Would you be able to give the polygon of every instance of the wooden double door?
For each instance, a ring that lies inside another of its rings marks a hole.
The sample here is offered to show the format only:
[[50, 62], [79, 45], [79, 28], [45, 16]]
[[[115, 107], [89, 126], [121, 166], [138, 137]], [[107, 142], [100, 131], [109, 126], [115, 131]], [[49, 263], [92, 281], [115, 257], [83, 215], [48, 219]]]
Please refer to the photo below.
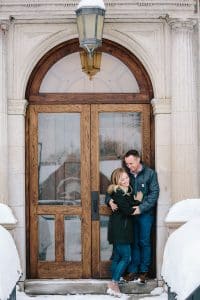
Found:
[[150, 164], [150, 104], [87, 104], [69, 105], [29, 105], [28, 116], [27, 185], [29, 204], [27, 211], [28, 227], [29, 274], [31, 278], [106, 278], [110, 276], [110, 259], [113, 247], [107, 242], [107, 227], [110, 211], [104, 203], [104, 199], [107, 187], [110, 181], [110, 175], [115, 168], [120, 167], [123, 154], [130, 149], [134, 148], [141, 151], [143, 159], [146, 163]]

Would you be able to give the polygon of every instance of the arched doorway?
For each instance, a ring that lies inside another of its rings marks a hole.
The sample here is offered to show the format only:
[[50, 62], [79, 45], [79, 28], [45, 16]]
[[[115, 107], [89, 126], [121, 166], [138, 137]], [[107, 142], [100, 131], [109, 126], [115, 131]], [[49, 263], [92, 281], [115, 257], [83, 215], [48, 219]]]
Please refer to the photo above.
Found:
[[121, 159], [124, 153], [131, 148], [135, 148], [142, 152], [143, 161], [153, 167], [154, 159], [154, 142], [151, 118], [150, 100], [153, 96], [152, 86], [147, 73], [142, 65], [134, 55], [121, 46], [108, 40], [104, 40], [101, 48], [102, 54], [102, 70], [91, 82], [80, 69], [78, 40], [75, 39], [59, 45], [50, 51], [40, 60], [31, 74], [26, 93], [26, 97], [29, 101], [26, 126], [27, 130], [27, 167], [27, 254], [28, 278], [105, 278], [109, 276], [109, 271], [111, 248], [107, 241], [107, 224], [110, 211], [104, 204], [104, 196], [112, 170], [121, 164]]

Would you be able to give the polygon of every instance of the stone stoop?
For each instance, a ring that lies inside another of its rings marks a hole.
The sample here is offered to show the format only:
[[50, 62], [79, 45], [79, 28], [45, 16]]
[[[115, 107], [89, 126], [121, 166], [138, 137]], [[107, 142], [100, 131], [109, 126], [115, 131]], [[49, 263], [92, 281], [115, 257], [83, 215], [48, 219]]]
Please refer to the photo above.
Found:
[[[26, 294], [31, 295], [50, 295], [83, 294], [91, 294], [102, 295], [106, 294], [108, 280], [83, 279], [79, 280], [54, 279], [48, 280], [44, 279], [38, 280], [31, 279], [29, 280], [25, 280], [24, 285], [24, 290]], [[130, 299], [133, 300], [141, 298], [148, 295], [149, 296], [151, 291], [158, 286], [157, 280], [152, 279], [147, 281], [144, 285], [139, 285], [138, 283], [134, 282], [125, 283], [120, 285], [120, 289], [122, 293], [130, 295]]]

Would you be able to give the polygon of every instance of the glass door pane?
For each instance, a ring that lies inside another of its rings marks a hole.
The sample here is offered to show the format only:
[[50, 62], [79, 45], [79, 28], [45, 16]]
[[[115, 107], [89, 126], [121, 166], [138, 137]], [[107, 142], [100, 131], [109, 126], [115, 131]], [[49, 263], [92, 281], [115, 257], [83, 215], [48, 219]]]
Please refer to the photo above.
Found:
[[110, 182], [110, 178], [112, 171], [116, 168], [121, 166], [121, 161], [124, 154], [130, 149], [135, 149], [141, 152], [141, 112], [106, 112], [102, 113], [99, 113], [99, 154], [100, 188], [100, 203], [104, 204], [105, 193]]
[[81, 198], [80, 195], [81, 184], [80, 179], [80, 113], [38, 113], [38, 169], [39, 185], [38, 198], [39, 204], [52, 205], [80, 205]]

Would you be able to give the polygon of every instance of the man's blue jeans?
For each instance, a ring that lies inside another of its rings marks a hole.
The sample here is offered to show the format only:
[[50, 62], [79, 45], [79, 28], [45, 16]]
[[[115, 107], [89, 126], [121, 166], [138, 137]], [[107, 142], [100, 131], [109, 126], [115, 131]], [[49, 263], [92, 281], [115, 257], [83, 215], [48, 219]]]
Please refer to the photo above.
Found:
[[111, 268], [112, 274], [112, 280], [117, 282], [121, 279], [120, 278], [126, 269], [131, 259], [131, 246], [132, 245], [128, 244], [115, 243], [113, 246], [113, 255]]
[[152, 225], [154, 220], [154, 216], [149, 214], [142, 214], [133, 217], [134, 235], [134, 240], [131, 251], [131, 262], [128, 267], [128, 272], [135, 272], [133, 273], [142, 272], [148, 272], [150, 264], [151, 264], [151, 233]]

